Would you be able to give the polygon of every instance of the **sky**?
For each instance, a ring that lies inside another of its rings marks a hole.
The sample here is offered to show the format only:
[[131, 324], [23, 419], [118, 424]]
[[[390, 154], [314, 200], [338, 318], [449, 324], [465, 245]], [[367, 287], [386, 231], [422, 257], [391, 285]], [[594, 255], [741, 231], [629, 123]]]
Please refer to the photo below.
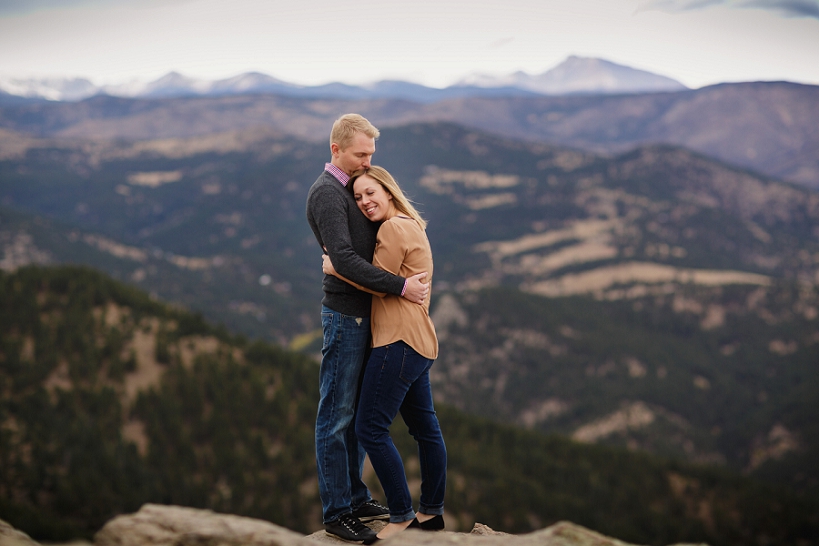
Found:
[[0, 0], [0, 77], [84, 77], [99, 85], [154, 80], [174, 70], [188, 77], [215, 80], [255, 71], [295, 84], [314, 85], [336, 81], [358, 85], [392, 78], [441, 88], [474, 74], [502, 76], [518, 71], [540, 75], [572, 55], [597, 58], [671, 77], [692, 88], [723, 82], [784, 80], [819, 85], [819, 0], [276, 0]]

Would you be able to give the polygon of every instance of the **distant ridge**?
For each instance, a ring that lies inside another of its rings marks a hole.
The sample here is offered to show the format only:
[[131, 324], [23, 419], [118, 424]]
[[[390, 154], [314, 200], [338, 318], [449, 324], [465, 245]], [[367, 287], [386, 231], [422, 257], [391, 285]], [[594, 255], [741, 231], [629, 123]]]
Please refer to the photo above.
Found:
[[534, 76], [520, 72], [501, 77], [477, 75], [443, 89], [402, 81], [380, 81], [369, 85], [357, 86], [336, 82], [315, 86], [302, 86], [286, 82], [262, 73], [252, 72], [214, 81], [191, 78], [177, 72], [171, 72], [151, 82], [132, 82], [116, 85], [95, 86], [90, 80], [79, 78], [0, 78], [0, 92], [14, 96], [59, 101], [75, 101], [102, 94], [121, 97], [144, 98], [157, 98], [251, 94], [276, 94], [309, 98], [368, 99], [402, 99], [425, 103], [454, 98], [498, 96], [514, 97], [521, 96], [576, 94], [614, 94], [685, 90], [685, 86], [673, 79], [599, 59], [571, 56], [559, 65], [542, 74]]
[[547, 95], [636, 93], [680, 91], [688, 88], [674, 79], [600, 59], [570, 56], [559, 65], [539, 75], [530, 75], [524, 72], [519, 72], [500, 78], [482, 75], [477, 75], [463, 80], [460, 84], [487, 87], [509, 86]]

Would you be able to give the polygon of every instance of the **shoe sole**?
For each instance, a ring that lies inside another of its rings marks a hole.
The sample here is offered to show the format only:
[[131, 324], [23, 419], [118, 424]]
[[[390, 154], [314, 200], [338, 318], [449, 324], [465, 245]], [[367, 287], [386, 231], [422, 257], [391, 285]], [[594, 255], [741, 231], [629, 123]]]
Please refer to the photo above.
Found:
[[363, 544], [363, 543], [365, 539], [355, 540], [351, 540], [335, 534], [325, 530], [325, 534], [330, 537], [349, 543], [354, 544]]

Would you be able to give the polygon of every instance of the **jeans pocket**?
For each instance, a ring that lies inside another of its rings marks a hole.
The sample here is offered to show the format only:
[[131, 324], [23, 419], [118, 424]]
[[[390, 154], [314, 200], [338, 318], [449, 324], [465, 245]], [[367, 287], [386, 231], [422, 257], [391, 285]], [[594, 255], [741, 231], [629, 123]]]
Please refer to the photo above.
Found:
[[402, 348], [402, 361], [399, 376], [401, 380], [408, 384], [414, 383], [427, 367], [429, 361], [405, 343], [401, 342]]

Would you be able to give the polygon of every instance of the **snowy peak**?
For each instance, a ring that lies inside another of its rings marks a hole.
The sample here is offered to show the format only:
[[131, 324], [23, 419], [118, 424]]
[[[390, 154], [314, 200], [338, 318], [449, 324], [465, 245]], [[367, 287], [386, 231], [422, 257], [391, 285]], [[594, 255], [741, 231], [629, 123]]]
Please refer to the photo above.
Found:
[[446, 89], [429, 88], [419, 84], [401, 81], [382, 81], [366, 86], [354, 86], [336, 82], [312, 87], [295, 85], [258, 72], [250, 72], [224, 79], [213, 81], [191, 78], [176, 72], [171, 72], [152, 82], [134, 81], [117, 85], [96, 86], [86, 79], [0, 79], [0, 93], [23, 97], [70, 101], [79, 100], [98, 94], [126, 97], [162, 98], [187, 96], [271, 93], [305, 97], [368, 98], [398, 98], [423, 102], [431, 102], [447, 98], [470, 96], [522, 96], [534, 94], [547, 95], [640, 93], [685, 90], [685, 86], [673, 79], [599, 59], [571, 56], [557, 66], [539, 75], [518, 72], [501, 77], [482, 75], [473, 75]]
[[547, 95], [580, 94], [604, 94], [679, 91], [687, 88], [677, 81], [667, 77], [621, 65], [601, 59], [570, 56], [559, 65], [539, 75], [530, 75], [524, 72], [517, 72], [504, 77], [495, 77], [484, 75], [474, 75], [464, 80], [460, 84], [486, 87], [512, 86]]
[[261, 92], [265, 90], [280, 87], [294, 88], [298, 87], [268, 75], [257, 72], [248, 72], [230, 78], [219, 80], [213, 83], [209, 91], [212, 93], [216, 92], [221, 93], [238, 93]]
[[25, 79], [21, 78], [6, 78], [0, 77], [0, 92], [4, 92], [10, 95], [28, 98], [40, 98], [50, 100], [65, 101], [80, 100], [98, 93], [98, 88], [89, 80], [81, 78], [42, 78], [38, 79], [32, 78]]

